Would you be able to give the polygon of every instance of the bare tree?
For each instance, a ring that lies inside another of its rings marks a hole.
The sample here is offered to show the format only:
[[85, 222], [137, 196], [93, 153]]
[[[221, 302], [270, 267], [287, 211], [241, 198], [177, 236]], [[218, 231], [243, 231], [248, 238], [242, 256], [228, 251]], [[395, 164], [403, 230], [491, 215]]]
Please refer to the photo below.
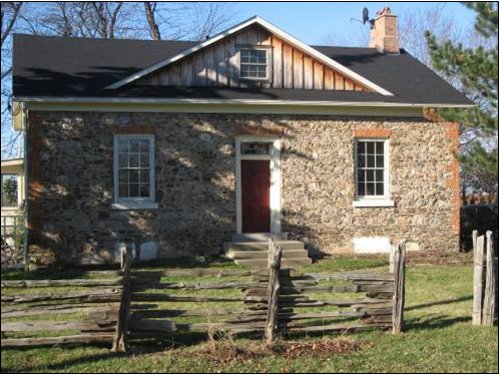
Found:
[[164, 37], [167, 39], [183, 39], [202, 40], [222, 30], [231, 20], [234, 16], [233, 8], [232, 4], [223, 3], [199, 2], [144, 2], [144, 11], [146, 18], [148, 30], [152, 39], [159, 40]]
[[68, 37], [89, 37], [110, 39], [121, 36], [126, 36], [128, 31], [134, 29], [127, 15], [132, 14], [132, 2], [129, 7], [124, 7], [124, 2], [60, 2], [46, 3], [45, 9], [38, 13], [35, 20], [30, 20], [31, 29], [37, 34], [50, 34]]
[[3, 46], [5, 41], [10, 34], [16, 21], [18, 15], [22, 5], [22, 2], [2, 2], [1, 5], [1, 46]]
[[197, 40], [202, 40], [221, 30], [231, 19], [231, 11], [227, 4], [223, 3], [194, 3], [193, 10], [193, 22], [194, 38]]
[[156, 21], [155, 13], [156, 13], [157, 6], [157, 2], [144, 2], [144, 5], [146, 17], [150, 32], [151, 38], [154, 40], [161, 40], [161, 36], [158, 24]]
[[10, 37], [13, 31], [24, 2], [2, 2], [1, 6], [1, 71], [1, 151], [2, 157], [8, 158], [14, 156], [18, 147], [18, 143], [20, 139], [20, 133], [14, 133], [10, 131], [11, 126], [10, 117], [10, 104], [12, 96], [12, 89], [10, 84], [10, 80], [12, 76], [12, 66], [10, 57], [12, 52], [12, 45], [10, 41]]
[[336, 46], [340, 45], [340, 44], [337, 37], [332, 33], [328, 33], [325, 37], [322, 38], [320, 44], [324, 46]]
[[447, 9], [447, 3], [435, 3], [430, 7], [423, 10], [413, 10], [404, 12], [398, 17], [399, 29], [400, 46], [409, 52], [415, 57], [427, 66], [431, 67], [431, 61], [426, 40], [424, 36], [426, 30], [431, 30], [437, 35], [440, 40], [449, 40], [456, 41], [463, 40], [465, 30], [457, 25], [456, 21]]

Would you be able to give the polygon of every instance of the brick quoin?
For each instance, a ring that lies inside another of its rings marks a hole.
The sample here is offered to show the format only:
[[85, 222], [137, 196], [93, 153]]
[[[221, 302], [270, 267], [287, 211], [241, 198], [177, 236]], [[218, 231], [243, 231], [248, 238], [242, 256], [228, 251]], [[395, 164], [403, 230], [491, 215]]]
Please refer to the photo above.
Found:
[[111, 131], [115, 134], [154, 134], [155, 132], [155, 128], [154, 126], [146, 125], [137, 125], [133, 126], [113, 126]]
[[235, 135], [263, 136], [280, 136], [285, 134], [285, 127], [260, 127], [244, 125], [236, 125], [235, 128]]
[[456, 156], [459, 150], [459, 124], [457, 123], [447, 122], [449, 123], [443, 123], [447, 130], [446, 134], [451, 143], [451, 148], [452, 158], [450, 165], [451, 176], [449, 182], [449, 186], [452, 191], [452, 204], [453, 206], [451, 216], [452, 214], [452, 229], [457, 235], [460, 231], [460, 208], [461, 204], [460, 193], [460, 186], [459, 163]]
[[372, 128], [366, 129], [362, 128], [364, 129], [354, 129], [354, 137], [360, 138], [364, 137], [369, 138], [390, 138], [392, 134], [392, 131], [388, 129], [378, 128]]
[[42, 119], [35, 115], [36, 116], [30, 116], [30, 128], [28, 133], [27, 131], [27, 140], [29, 151], [27, 155], [27, 169], [28, 191], [26, 195], [28, 202], [29, 211], [28, 218], [28, 229], [33, 231], [41, 229], [43, 217], [43, 210], [40, 205], [45, 192], [45, 188], [41, 180], [42, 178], [42, 170], [40, 165], [41, 157], [41, 151], [46, 145], [39, 128], [41, 127], [38, 122]]

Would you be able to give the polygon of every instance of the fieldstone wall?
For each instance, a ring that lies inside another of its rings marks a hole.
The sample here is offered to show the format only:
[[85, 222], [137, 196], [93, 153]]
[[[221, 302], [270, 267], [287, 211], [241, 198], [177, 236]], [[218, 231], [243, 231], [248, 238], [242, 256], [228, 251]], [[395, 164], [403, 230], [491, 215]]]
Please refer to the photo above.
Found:
[[[117, 241], [132, 241], [158, 244], [159, 257], [176, 257], [219, 253], [236, 228], [234, 139], [237, 134], [280, 134], [283, 140], [282, 161], [282, 229], [292, 238], [305, 241], [309, 249], [329, 253], [353, 251], [352, 237], [387, 236], [395, 241], [403, 237], [418, 244], [422, 251], [458, 250], [458, 176], [452, 150], [456, 147], [455, 126], [423, 120], [313, 116], [143, 113], [37, 112], [30, 112], [29, 149], [29, 205], [30, 241], [33, 246], [55, 250], [58, 261], [82, 263], [113, 262]], [[147, 133], [155, 135], [156, 193], [159, 209], [139, 211], [112, 210], [113, 194], [113, 135], [119, 133]], [[353, 208], [354, 190], [354, 134], [369, 131], [390, 133], [391, 197], [395, 202], [394, 208]]]

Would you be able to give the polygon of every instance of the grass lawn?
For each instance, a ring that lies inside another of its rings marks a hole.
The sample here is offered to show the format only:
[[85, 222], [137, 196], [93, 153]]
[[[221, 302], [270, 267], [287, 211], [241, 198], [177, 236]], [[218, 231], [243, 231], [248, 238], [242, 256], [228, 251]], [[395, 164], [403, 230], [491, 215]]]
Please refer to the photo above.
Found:
[[[137, 346], [132, 349], [132, 354], [127, 356], [110, 354], [107, 346], [46, 347], [16, 350], [4, 348], [1, 352], [1, 372], [233, 372], [307, 372], [311, 373], [336, 372], [498, 372], [498, 328], [471, 327], [472, 293], [472, 265], [463, 266], [429, 265], [410, 265], [407, 270], [405, 322], [406, 332], [400, 335], [374, 330], [351, 334], [330, 334], [319, 337], [293, 338], [301, 342], [340, 338], [365, 344], [363, 349], [347, 353], [336, 353], [295, 357], [290, 358], [279, 353], [273, 353], [223, 362], [202, 354], [208, 343], [202, 338], [178, 338], [153, 345]], [[354, 259], [351, 255], [321, 262], [304, 268], [309, 272], [337, 271], [373, 268], [386, 270], [386, 260], [374, 257]], [[245, 339], [236, 339], [236, 346], [255, 346], [257, 341]], [[232, 294], [232, 291], [215, 291], [214, 293]], [[2, 278], [20, 277], [2, 274]], [[233, 266], [225, 264], [226, 269]]]

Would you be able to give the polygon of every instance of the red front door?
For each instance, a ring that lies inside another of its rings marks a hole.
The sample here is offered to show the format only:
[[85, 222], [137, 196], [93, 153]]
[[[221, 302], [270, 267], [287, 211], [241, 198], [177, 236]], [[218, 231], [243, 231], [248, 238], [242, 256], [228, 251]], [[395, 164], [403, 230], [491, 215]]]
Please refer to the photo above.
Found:
[[266, 160], [241, 160], [242, 200], [242, 233], [270, 232], [270, 161]]

